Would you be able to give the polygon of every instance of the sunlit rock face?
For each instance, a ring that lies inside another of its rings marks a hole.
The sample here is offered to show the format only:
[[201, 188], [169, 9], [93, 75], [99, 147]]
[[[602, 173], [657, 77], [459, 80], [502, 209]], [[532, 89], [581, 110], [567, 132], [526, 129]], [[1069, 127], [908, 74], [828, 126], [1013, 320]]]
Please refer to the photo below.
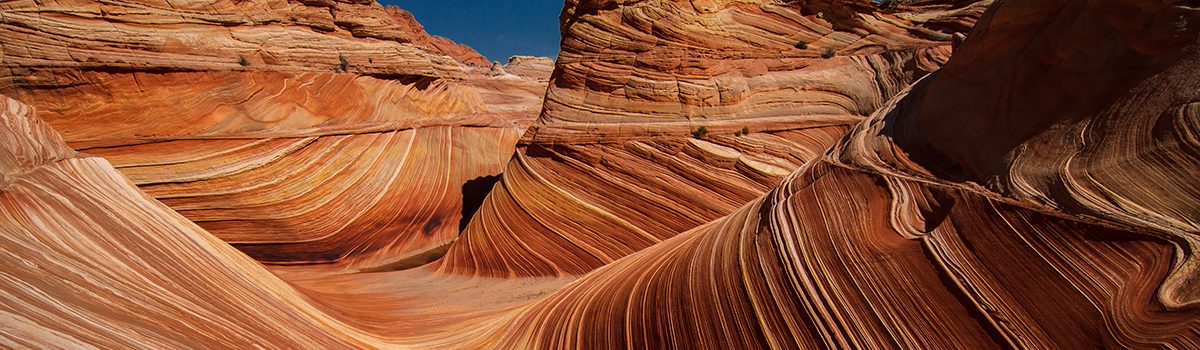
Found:
[[[568, 66], [614, 59], [564, 54], [549, 78], [544, 60], [515, 58], [505, 67], [453, 63], [463, 75], [371, 75], [274, 68], [200, 71], [104, 70], [59, 66], [11, 69], [0, 89], [34, 105], [0, 95], [0, 295], [0, 348], [528, 349], [547, 348], [829, 349], [989, 349], [1200, 348], [1200, 326], [1195, 263], [1200, 113], [1194, 79], [1200, 66], [1200, 11], [1187, 1], [998, 1], [988, 9], [968, 1], [881, 10], [859, 2], [569, 2], [563, 28], [582, 23], [636, 23], [634, 14], [659, 10], [743, 21], [700, 22], [760, 39], [763, 18], [851, 17], [929, 45], [846, 49], [828, 59], [799, 57], [790, 94], [746, 87], [784, 109], [809, 103], [846, 109], [841, 114], [794, 111], [736, 137], [722, 123], [762, 118], [754, 98], [704, 108], [739, 110], [693, 121], [710, 135], [638, 134], [627, 127], [663, 123], [652, 99], [621, 97], [597, 84], [561, 87]], [[707, 34], [668, 17], [651, 22], [651, 33], [701, 41]], [[970, 31], [956, 50], [924, 36]], [[857, 96], [837, 89], [874, 80], [876, 95]], [[551, 81], [545, 110], [535, 122], [539, 85]], [[634, 63], [629, 76], [661, 71], [661, 66]], [[436, 227], [468, 225], [457, 241]], [[59, 82], [52, 86], [28, 81], [47, 71]], [[4, 44], [5, 64], [24, 51]], [[556, 106], [553, 99], [572, 94], [588, 97]], [[857, 26], [829, 25], [843, 38]], [[846, 108], [870, 97], [870, 111]], [[6, 36], [29, 27], [3, 23]], [[795, 163], [769, 167], [768, 155]], [[477, 204], [480, 210], [469, 223], [460, 219]], [[680, 82], [702, 79], [673, 72]], [[601, 68], [579, 78], [604, 77]]]
[[522, 56], [513, 56], [509, 58], [507, 65], [502, 66], [505, 72], [527, 79], [547, 79], [551, 76], [555, 64], [554, 60], [544, 57]]
[[400, 8], [389, 6], [384, 9], [395, 18], [401, 22], [397, 29], [404, 31], [413, 42], [432, 51], [446, 55], [471, 66], [482, 67], [490, 64], [489, 60], [468, 46], [456, 43], [447, 38], [429, 35], [411, 13]]
[[778, 184], [785, 175], [816, 156], [913, 81], [940, 67], [950, 55], [953, 33], [968, 31], [990, 2], [926, 2], [921, 6], [886, 12], [861, 1], [568, 1], [561, 20], [563, 43], [541, 116], [526, 134], [500, 182], [441, 266], [444, 272], [493, 276], [580, 274], [729, 213]]
[[513, 152], [516, 141], [540, 110], [549, 70], [525, 69], [525, 76], [488, 77], [486, 60], [472, 49], [426, 34], [409, 13], [370, 2], [301, 3], [280, 1], [210, 2], [11, 2], [4, 5], [0, 33], [4, 38], [0, 92], [39, 108], [42, 117], [76, 150], [104, 158], [145, 191], [205, 229], [261, 261], [275, 263], [341, 263], [368, 268], [440, 247], [457, 237], [465, 216], [463, 198], [485, 194], [463, 192], [470, 181], [499, 174]]
[[46, 123], [35, 116], [32, 108], [0, 95], [0, 245], [0, 264], [6, 277], [0, 280], [0, 289], [6, 297], [0, 308], [4, 316], [0, 345], [12, 348], [233, 348], [250, 346], [292, 348], [347, 348], [368, 345], [342, 333], [352, 331], [325, 316], [302, 295], [243, 254], [137, 189], [104, 159], [75, 152]]
[[[5, 4], [5, 67], [30, 70], [9, 73], [19, 81], [41, 84], [65, 84], [52, 68], [69, 68], [114, 71], [186, 71], [223, 69], [228, 70], [321, 71], [347, 70], [364, 74], [445, 76], [465, 74], [459, 62], [437, 50], [413, 42], [426, 34], [414, 35], [418, 28], [404, 28], [412, 22], [372, 2], [317, 1], [304, 3], [275, 0], [236, 1], [138, 1], [104, 2], [74, 0], [58, 2], [14, 1]], [[350, 63], [343, 70], [343, 58]]]
[[1116, 1], [1099, 6], [1089, 1], [1060, 0], [1035, 2], [999, 1], [942, 71], [921, 80], [855, 127], [829, 150], [788, 176], [777, 188], [724, 217], [603, 266], [535, 304], [515, 322], [524, 331], [507, 333], [502, 343], [514, 347], [571, 347], [580, 344], [621, 344], [635, 348], [668, 347], [677, 343], [699, 348], [1191, 348], [1200, 347], [1200, 313], [1195, 263], [1200, 123], [1194, 77], [1200, 63], [1197, 29], [1200, 10], [1181, 2]]

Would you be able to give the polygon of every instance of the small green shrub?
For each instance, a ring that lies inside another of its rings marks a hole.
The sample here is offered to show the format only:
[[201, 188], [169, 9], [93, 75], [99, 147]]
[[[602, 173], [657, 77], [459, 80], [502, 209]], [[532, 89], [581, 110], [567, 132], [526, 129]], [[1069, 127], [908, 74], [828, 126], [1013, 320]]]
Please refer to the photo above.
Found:
[[692, 136], [697, 139], [701, 139], [708, 135], [709, 131], [706, 127], [702, 126], [692, 132]]
[[957, 50], [957, 48], [964, 44], [967, 38], [963, 33], [962, 33], [957, 32], [952, 35], [952, 48], [956, 50]]
[[794, 46], [795, 48], [800, 49], [807, 49], [808, 47], [808, 43], [804, 41], [798, 41]]
[[248, 66], [251, 64], [250, 63], [247, 58], [246, 58], [243, 56], [239, 56], [238, 59], [238, 64], [242, 66]]
[[740, 131], [741, 135], [748, 135], [750, 132], [749, 128], [747, 127], [743, 127]]
[[827, 48], [822, 51], [820, 57], [824, 59], [828, 59], [833, 57], [837, 54], [836, 53], [833, 49], [829, 48]]
[[879, 7], [885, 9], [893, 9], [897, 7], [897, 6], [908, 5], [912, 4], [913, 0], [880, 0], [878, 4]]
[[348, 72], [350, 67], [350, 63], [348, 59], [345, 55], [339, 55], [339, 65], [338, 67], [340, 72]]

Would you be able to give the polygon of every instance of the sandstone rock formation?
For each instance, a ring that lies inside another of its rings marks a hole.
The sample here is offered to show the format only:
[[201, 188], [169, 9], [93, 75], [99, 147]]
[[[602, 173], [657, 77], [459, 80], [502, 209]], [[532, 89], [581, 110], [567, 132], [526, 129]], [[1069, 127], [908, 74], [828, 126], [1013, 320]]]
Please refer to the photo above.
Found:
[[452, 57], [461, 62], [474, 66], [483, 67], [490, 64], [489, 60], [468, 46], [456, 43], [444, 37], [432, 36], [425, 32], [424, 28], [411, 13], [400, 8], [389, 6], [385, 10], [402, 23], [397, 28], [405, 32], [412, 42], [438, 53]]
[[276, 263], [338, 262], [369, 268], [441, 247], [458, 236], [464, 213], [463, 198], [482, 194], [464, 193], [464, 186], [476, 179], [499, 174], [513, 152], [516, 140], [540, 109], [548, 71], [528, 70], [528, 75], [515, 79], [487, 78], [484, 67], [471, 67], [487, 60], [470, 49], [427, 34], [408, 13], [369, 2], [302, 3], [279, 1], [189, 3], [68, 1], [55, 3], [13, 2], [4, 5], [0, 34], [5, 40], [0, 92], [33, 104], [73, 148], [107, 159], [141, 188], [207, 230], [259, 260]]
[[551, 75], [554, 69], [555, 61], [545, 57], [521, 56], [511, 56], [504, 68], [506, 72], [527, 79], [548, 79]]
[[160, 203], [145, 196], [103, 158], [74, 153], [47, 124], [33, 116], [30, 108], [6, 97], [0, 97], [0, 223], [0, 243], [4, 278], [0, 282], [5, 297], [0, 309], [4, 316], [0, 344], [10, 348], [77, 348], [85, 346], [101, 348], [231, 348], [257, 345], [269, 347], [347, 347], [367, 345], [337, 334], [340, 324], [312, 318], [320, 313], [302, 295], [252, 260]]
[[[5, 67], [15, 70], [5, 77], [32, 84], [68, 84], [54, 75], [62, 68], [108, 71], [157, 71], [264, 70], [298, 72], [346, 70], [369, 75], [409, 75], [438, 76], [463, 75], [463, 69], [450, 53], [467, 62], [479, 60], [478, 54], [440, 51], [425, 32], [412, 22], [411, 17], [398, 10], [388, 11], [374, 2], [261, 0], [230, 2], [194, 2], [140, 1], [99, 2], [87, 0], [72, 0], [60, 2], [13, 1], [4, 4]], [[350, 64], [343, 68], [343, 58]]]
[[1196, 103], [1200, 98], [1195, 82], [1200, 11], [1185, 3], [1131, 1], [1092, 7], [1086, 1], [1000, 2], [943, 70], [921, 81], [853, 129], [832, 148], [791, 175], [778, 188], [729, 215], [607, 265], [533, 305], [516, 323], [532, 333], [510, 333], [504, 344], [516, 347], [566, 348], [587, 344], [622, 344], [636, 349], [686, 344], [693, 348], [1193, 348], [1200, 346], [1200, 326], [1195, 265], [1196, 159], [1200, 146]]
[[[827, 148], [854, 124], [870, 114], [913, 81], [938, 68], [949, 57], [951, 33], [969, 28], [990, 2], [936, 2], [892, 14], [851, 2], [703, 1], [568, 1], [562, 20], [563, 46], [540, 119], [525, 135], [502, 179], [440, 267], [448, 273], [495, 275], [578, 275], [729, 213], [778, 184], [783, 177]], [[822, 58], [827, 49], [834, 56]]]
[[[387, 76], [281, 71], [111, 72], [55, 66], [73, 83], [50, 89], [13, 73], [1, 90], [37, 103], [47, 116], [44, 122], [25, 104], [0, 96], [0, 294], [0, 346], [131, 348], [649, 348], [744, 349], [901, 348], [1199, 348], [1200, 336], [1196, 259], [1200, 144], [1200, 93], [1193, 80], [1200, 63], [1200, 11], [1189, 2], [1117, 0], [1099, 6], [1090, 0], [1000, 1], [994, 3], [922, 2], [885, 11], [857, 1], [768, 1], [569, 1], [563, 28], [568, 33], [540, 119], [519, 137], [530, 116], [526, 98], [537, 85], [516, 67], [538, 67], [514, 60], [502, 79], [490, 78], [490, 69], [454, 63], [463, 76]], [[410, 235], [377, 233], [422, 222], [396, 218], [309, 242], [285, 242], [281, 235], [301, 235], [300, 226], [348, 222], [340, 214], [374, 218], [449, 210], [404, 208], [400, 197], [435, 196], [459, 175], [496, 168], [515, 149], [515, 155], [461, 238], [430, 250], [397, 250]], [[701, 27], [757, 44], [783, 18], [801, 24], [835, 17], [826, 37], [851, 42], [834, 57], [769, 58], [766, 49], [738, 58]], [[796, 65], [733, 80], [745, 82], [742, 99], [704, 105], [670, 93], [652, 98], [647, 94], [702, 80], [704, 72], [678, 67], [686, 52], [703, 52], [718, 66]], [[349, 239], [354, 247], [396, 238], [390, 246], [330, 259], [321, 250]], [[705, 126], [710, 135], [685, 136], [688, 109], [703, 110], [688, 126]], [[974, 24], [951, 58], [946, 39]], [[318, 209], [287, 224], [284, 212], [308, 205]], [[597, 48], [645, 46], [650, 53], [619, 54]], [[746, 136], [735, 125], [762, 122]], [[653, 18], [644, 37], [637, 18]], [[768, 169], [767, 156], [788, 161]], [[375, 210], [361, 199], [379, 196]]]

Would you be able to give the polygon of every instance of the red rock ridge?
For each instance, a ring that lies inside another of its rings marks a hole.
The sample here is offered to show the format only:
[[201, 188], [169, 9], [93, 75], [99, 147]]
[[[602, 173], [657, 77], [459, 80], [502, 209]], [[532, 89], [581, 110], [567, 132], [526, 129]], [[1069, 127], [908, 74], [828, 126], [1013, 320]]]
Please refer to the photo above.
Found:
[[449, 39], [438, 36], [432, 36], [425, 32], [424, 28], [411, 13], [398, 7], [386, 6], [385, 10], [403, 24], [399, 27], [406, 32], [413, 43], [427, 48], [434, 52], [438, 52], [444, 55], [452, 57], [465, 64], [483, 67], [489, 66], [491, 62], [472, 48], [468, 46], [456, 43]]

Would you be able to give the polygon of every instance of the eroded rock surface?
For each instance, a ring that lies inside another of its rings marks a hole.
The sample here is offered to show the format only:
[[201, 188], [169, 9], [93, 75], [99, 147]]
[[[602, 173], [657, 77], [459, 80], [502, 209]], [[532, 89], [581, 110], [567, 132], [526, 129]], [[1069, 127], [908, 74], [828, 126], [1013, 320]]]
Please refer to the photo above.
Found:
[[517, 139], [539, 112], [549, 70], [526, 69], [524, 76], [501, 79], [487, 76], [486, 60], [470, 48], [427, 34], [408, 12], [370, 2], [298, 2], [276, 1], [213, 2], [75, 1], [47, 3], [17, 1], [4, 4], [0, 33], [4, 38], [0, 92], [37, 106], [42, 116], [75, 149], [107, 159], [138, 186], [205, 229], [263, 262], [292, 264], [338, 262], [368, 269], [441, 247], [459, 235], [465, 185], [476, 178], [499, 175], [513, 151]]
[[785, 175], [822, 152], [849, 129], [917, 79], [940, 67], [950, 55], [952, 33], [969, 28], [990, 2], [930, 2], [894, 13], [856, 2], [700, 1], [568, 1], [562, 20], [563, 45], [540, 118], [523, 138], [501, 181], [440, 268], [449, 273], [493, 275], [578, 275], [729, 213], [778, 184]]
[[[920, 81], [854, 128], [829, 150], [793, 173], [776, 189], [727, 216], [603, 266], [534, 305], [516, 323], [529, 333], [510, 332], [504, 343], [516, 347], [571, 347], [580, 344], [625, 344], [632, 347], [660, 347], [678, 343], [700, 348], [1187, 348], [1200, 346], [1200, 311], [1197, 307], [1195, 256], [1196, 155], [1200, 148], [1194, 104], [1200, 97], [1191, 80], [1197, 67], [1196, 9], [1177, 2], [1118, 2], [1094, 7], [1088, 1], [999, 2], [943, 70]], [[1159, 29], [1165, 17], [1177, 24], [1172, 30]]]
[[[541, 117], [522, 138], [527, 94], [508, 88], [527, 80], [521, 67], [543, 67], [545, 62], [512, 60], [510, 69], [459, 65], [466, 76], [375, 77], [319, 72], [101, 72], [69, 68], [78, 83], [50, 90], [12, 80], [4, 89], [45, 106], [45, 122], [16, 100], [0, 97], [0, 280], [3, 346], [134, 348], [693, 348], [697, 349], [958, 348], [1200, 348], [1196, 258], [1200, 144], [1200, 90], [1195, 89], [1200, 11], [1186, 2], [1118, 0], [1099, 5], [1089, 0], [999, 1], [983, 15], [984, 2], [920, 3], [884, 11], [860, 2], [823, 1], [775, 2], [693, 0], [676, 2], [570, 1], [563, 28], [568, 32]], [[790, 62], [794, 67], [743, 78], [749, 97], [706, 107], [648, 87], [611, 89], [600, 73], [625, 66], [627, 76], [702, 82], [703, 74], [598, 48], [636, 47], [733, 56], [738, 40], [706, 39], [706, 25], [760, 44], [770, 31], [795, 33], [766, 19], [801, 25], [824, 18], [843, 18], [811, 30], [846, 43], [831, 59], [812, 58], [719, 57], [714, 66]], [[373, 242], [415, 236], [375, 233], [420, 222], [389, 219], [311, 242], [282, 242], [264, 229], [299, 235], [304, 224], [324, 233], [345, 214], [376, 218], [423, 212], [384, 198], [436, 195], [455, 176], [501, 164], [515, 150], [503, 176], [469, 180], [472, 189], [498, 181], [460, 239], [409, 255], [401, 242], [324, 264], [261, 265], [221, 239], [267, 262], [300, 262], [345, 239]], [[709, 111], [689, 122], [707, 127], [710, 135], [673, 135], [671, 129], [690, 107]], [[747, 135], [732, 136], [727, 125], [768, 118]], [[273, 221], [307, 205], [320, 209], [293, 222]], [[949, 38], [974, 24], [978, 24], [950, 57]], [[663, 11], [678, 16], [648, 17], [649, 38], [638, 33], [638, 17]], [[354, 96], [374, 103], [330, 103], [323, 96]], [[795, 85], [787, 94], [768, 87], [780, 79]], [[377, 196], [382, 209], [367, 209], [363, 197]], [[188, 87], [209, 93], [172, 94]], [[362, 173], [349, 186], [344, 174]]]
[[0, 97], [0, 188], [0, 265], [4, 270], [0, 288], [6, 296], [0, 308], [4, 316], [0, 345], [13, 348], [231, 348], [251, 346], [316, 348], [369, 346], [341, 333], [353, 331], [323, 315], [304, 296], [251, 259], [167, 207], [143, 194], [104, 159], [74, 152], [29, 107], [6, 97]]

